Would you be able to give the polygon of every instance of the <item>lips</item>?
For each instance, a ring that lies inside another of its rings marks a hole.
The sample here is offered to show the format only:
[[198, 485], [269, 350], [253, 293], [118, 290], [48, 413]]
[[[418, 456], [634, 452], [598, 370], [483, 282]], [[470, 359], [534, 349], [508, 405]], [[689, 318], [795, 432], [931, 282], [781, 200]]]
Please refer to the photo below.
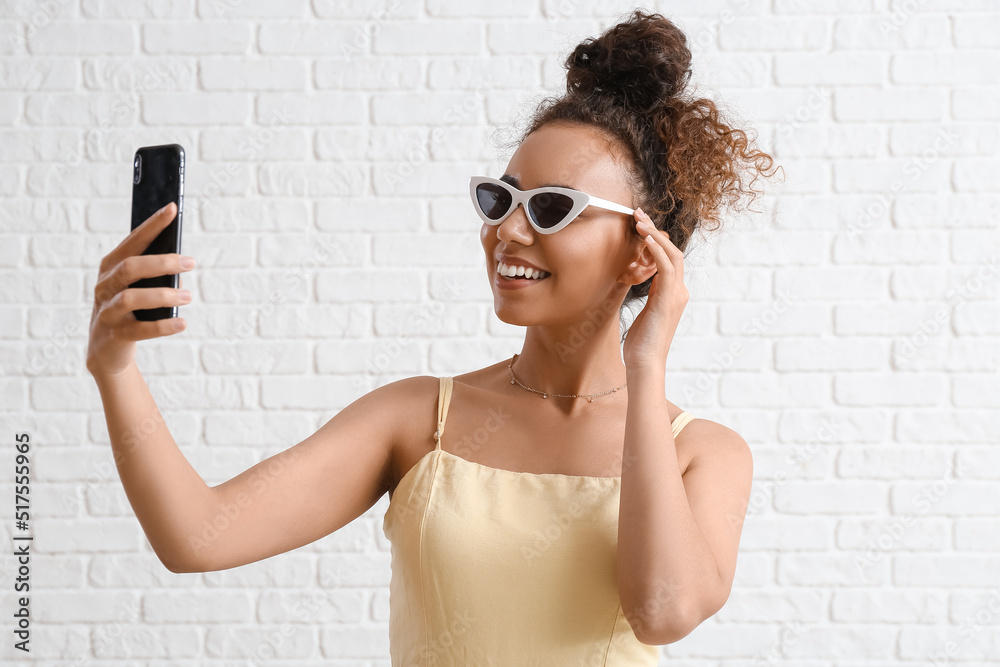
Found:
[[531, 268], [537, 271], [551, 273], [542, 267], [536, 265], [531, 262], [519, 257], [506, 255], [498, 255], [494, 257], [498, 264], [505, 264], [509, 266], [522, 266], [526, 268]]

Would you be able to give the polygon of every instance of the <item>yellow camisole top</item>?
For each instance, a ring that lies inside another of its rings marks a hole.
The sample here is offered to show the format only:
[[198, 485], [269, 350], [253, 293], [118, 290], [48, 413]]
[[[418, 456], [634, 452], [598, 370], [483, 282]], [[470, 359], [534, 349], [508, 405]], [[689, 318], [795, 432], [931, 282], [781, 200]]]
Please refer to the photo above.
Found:
[[[441, 377], [435, 449], [423, 456], [401, 479], [393, 493], [383, 521], [383, 531], [391, 546], [389, 642], [392, 667], [655, 667], [659, 661], [659, 648], [639, 642], [621, 609], [616, 580], [616, 552], [621, 478], [518, 472], [477, 464], [440, 448], [452, 389], [452, 377]], [[675, 438], [693, 416], [683, 411], [671, 424]]]

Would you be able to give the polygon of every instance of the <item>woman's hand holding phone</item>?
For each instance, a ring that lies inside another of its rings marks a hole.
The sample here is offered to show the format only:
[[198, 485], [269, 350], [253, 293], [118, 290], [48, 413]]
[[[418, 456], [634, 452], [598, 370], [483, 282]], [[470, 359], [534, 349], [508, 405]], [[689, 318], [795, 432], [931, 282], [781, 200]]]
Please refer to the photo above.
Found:
[[[135, 341], [174, 334], [184, 330], [187, 321], [176, 316], [153, 321], [138, 321], [133, 312], [137, 309], [178, 306], [190, 302], [190, 294], [184, 290], [165, 287], [130, 288], [138, 279], [183, 273], [194, 268], [194, 259], [176, 253], [141, 255], [149, 245], [177, 215], [177, 206], [172, 202], [139, 225], [115, 248], [101, 260], [90, 329], [86, 367], [93, 376], [114, 376], [123, 372], [134, 362]], [[183, 258], [192, 261], [189, 267], [182, 263]]]

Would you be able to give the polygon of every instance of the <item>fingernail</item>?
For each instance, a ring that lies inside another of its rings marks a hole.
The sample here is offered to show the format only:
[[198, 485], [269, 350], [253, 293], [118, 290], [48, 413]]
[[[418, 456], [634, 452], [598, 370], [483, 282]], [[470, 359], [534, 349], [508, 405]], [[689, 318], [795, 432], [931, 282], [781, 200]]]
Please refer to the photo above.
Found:
[[181, 331], [184, 327], [184, 321], [180, 318], [173, 318], [173, 322], [172, 326], [175, 331]]
[[186, 269], [192, 269], [195, 265], [195, 258], [188, 256], [182, 256], [179, 261], [181, 268]]
[[191, 298], [191, 291], [184, 289], [178, 291], [179, 298], [183, 301], [189, 301]]

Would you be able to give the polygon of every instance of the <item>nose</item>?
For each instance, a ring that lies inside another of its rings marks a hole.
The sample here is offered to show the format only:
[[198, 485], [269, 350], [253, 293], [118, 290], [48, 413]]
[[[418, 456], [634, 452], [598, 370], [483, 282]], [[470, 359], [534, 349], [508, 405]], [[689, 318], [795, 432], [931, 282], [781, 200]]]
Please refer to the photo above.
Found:
[[522, 204], [517, 202], [514, 210], [511, 211], [496, 228], [497, 237], [506, 242], [513, 240], [517, 240], [523, 244], [525, 240], [529, 240], [532, 238], [533, 230], [527, 217], [527, 213]]

